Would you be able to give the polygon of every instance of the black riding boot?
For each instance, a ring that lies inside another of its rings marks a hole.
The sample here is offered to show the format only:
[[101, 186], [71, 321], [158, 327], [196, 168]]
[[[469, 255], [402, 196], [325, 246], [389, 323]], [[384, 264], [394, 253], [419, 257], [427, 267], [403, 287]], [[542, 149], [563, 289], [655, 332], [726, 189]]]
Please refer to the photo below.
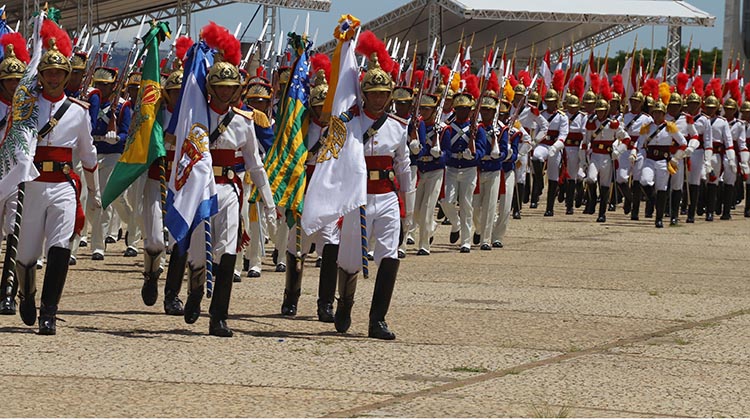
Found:
[[667, 195], [667, 191], [657, 191], [656, 196], [656, 204], [655, 202], [656, 211], [655, 228], [663, 228], [663, 217], [666, 205]]
[[295, 316], [297, 312], [298, 301], [301, 293], [301, 289], [304, 261], [304, 257], [300, 259], [299, 264], [296, 257], [287, 251], [286, 254], [287, 268], [286, 272], [284, 297], [281, 309], [281, 314], [287, 316]]
[[719, 182], [718, 187], [716, 191], [716, 198], [714, 204], [714, 215], [723, 215], [723, 206], [724, 202], [723, 201], [725, 185], [723, 182]]
[[566, 202], [567, 192], [567, 188], [565, 188], [565, 183], [562, 188], [558, 183], [558, 187], [557, 200], [560, 203], [564, 203]]
[[688, 207], [686, 223], [694, 223], [695, 219], [696, 210], [698, 206], [698, 198], [700, 187], [700, 185], [688, 185]]
[[329, 323], [334, 321], [333, 309], [337, 280], [337, 260], [339, 245], [335, 244], [325, 244], [322, 251], [322, 260], [320, 269], [317, 308], [317, 312], [319, 321]]
[[233, 281], [234, 269], [237, 256], [230, 254], [222, 254], [220, 262], [214, 281], [214, 284], [210, 307], [209, 308], [210, 319], [209, 328], [209, 335], [224, 337], [232, 337], [233, 333], [228, 327], [226, 323]]
[[579, 181], [575, 181], [575, 208], [580, 208], [582, 205], [584, 197], [584, 193], [583, 182], [582, 180], [577, 180]]
[[525, 175], [525, 180], [523, 194], [523, 202], [524, 204], [529, 203], [529, 202], [531, 195], [531, 173], [527, 172]]
[[708, 189], [707, 187], [708, 183], [704, 180], [702, 180], [699, 189], [699, 195], [698, 195], [696, 215], [701, 216], [705, 213], [706, 207], [706, 200], [708, 193]]
[[744, 217], [750, 217], [750, 184], [746, 184], [745, 187], [745, 200]]
[[[514, 191], [513, 195], [512, 202], [513, 219], [520, 219], [521, 217], [520, 208], [521, 204], [520, 195], [521, 193], [517, 187]], [[519, 185], [518, 183], [517, 186]]]
[[184, 315], [184, 310], [182, 301], [178, 297], [180, 292], [187, 264], [187, 252], [179, 255], [176, 243], [170, 255], [164, 290], [164, 310], [166, 314], [175, 316]]
[[629, 214], [632, 209], [632, 194], [631, 189], [627, 182], [618, 184], [621, 194], [623, 198], [623, 210], [625, 215]]
[[48, 252], [47, 257], [47, 261], [42, 292], [39, 316], [39, 335], [56, 335], [56, 315], [66, 279], [70, 260], [71, 250], [60, 247], [51, 247]]
[[146, 306], [152, 306], [155, 304], [158, 297], [158, 280], [162, 270], [160, 266], [161, 256], [161, 252], [153, 253], [145, 249], [144, 256], [144, 273], [143, 271], [144, 281], [141, 291], [142, 300]]
[[565, 197], [566, 209], [566, 214], [573, 214], [574, 210], [573, 210], [575, 198], [576, 180], [568, 180], [565, 185], [566, 193]]
[[338, 285], [339, 295], [338, 302], [334, 318], [335, 329], [340, 333], [345, 333], [351, 325], [351, 312], [354, 302], [354, 297], [356, 289], [358, 272], [350, 274], [340, 268], [338, 270]]
[[544, 162], [535, 160], [532, 159], [533, 179], [532, 192], [530, 208], [537, 208], [538, 206], [539, 199], [543, 189], [544, 169]]
[[600, 189], [599, 212], [597, 222], [601, 223], [606, 222], [606, 213], [608, 205], [609, 197], [609, 187], [605, 187], [601, 186]]
[[644, 216], [647, 218], [652, 218], [654, 215], [655, 197], [654, 190], [654, 186], [645, 186], [644, 189], [644, 195], [645, 207]]
[[679, 221], [680, 203], [681, 205], [682, 191], [680, 190], [672, 190], [670, 200], [670, 225], [677, 225]]
[[186, 323], [191, 324], [195, 323], [199, 317], [201, 312], [201, 303], [204, 293], [204, 286], [206, 279], [206, 267], [194, 268], [188, 263], [188, 294], [184, 309], [184, 319]]
[[35, 305], [36, 283], [36, 263], [34, 262], [29, 266], [25, 266], [17, 261], [16, 266], [17, 281], [18, 279], [19, 314], [24, 324], [31, 326], [35, 324], [37, 315], [37, 310]]
[[688, 203], [689, 187], [687, 182], [686, 180], [683, 184], [681, 199], [680, 210], [680, 214], [683, 215], [687, 214]]
[[642, 187], [640, 182], [634, 182], [632, 189], [632, 205], [630, 214], [631, 220], [635, 221], [639, 220], [639, 214], [642, 192]]
[[584, 214], [594, 214], [596, 207], [596, 184], [592, 183], [587, 185], [586, 206], [585, 211], [584, 209]]
[[706, 205], [706, 213], [705, 221], [713, 221], [717, 192], [718, 185], [709, 183], [707, 184]]
[[734, 205], [735, 187], [734, 185], [725, 184], [722, 198], [723, 204], [723, 210], [720, 220], [731, 220], [731, 210]]
[[548, 188], [547, 195], [546, 210], [544, 216], [550, 217], [554, 215], [554, 211], [555, 197], [557, 195], [558, 181], [548, 181]]
[[391, 340], [395, 339], [395, 334], [389, 330], [385, 317], [388, 311], [400, 263], [399, 259], [383, 258], [380, 264], [375, 282], [372, 302], [370, 312], [368, 334], [369, 337], [387, 340]]

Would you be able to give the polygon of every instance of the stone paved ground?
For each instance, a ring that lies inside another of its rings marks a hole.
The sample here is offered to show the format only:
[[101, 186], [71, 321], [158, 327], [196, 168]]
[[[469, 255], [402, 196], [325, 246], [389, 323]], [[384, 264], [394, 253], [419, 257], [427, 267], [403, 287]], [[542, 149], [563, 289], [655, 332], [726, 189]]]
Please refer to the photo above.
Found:
[[367, 316], [374, 278], [360, 281], [350, 334], [340, 335], [314, 318], [318, 269], [308, 262], [298, 316], [294, 319], [279, 317], [284, 275], [265, 271], [261, 279], [245, 279], [234, 287], [229, 324], [236, 331], [233, 339], [209, 337], [207, 315], [192, 326], [162, 313], [160, 305], [145, 308], [140, 299], [142, 260], [122, 257], [123, 243], [112, 246], [103, 262], [93, 263], [85, 247], [77, 266], [72, 267], [62, 302], [57, 337], [39, 337], [17, 317], [0, 317], [4, 416], [129, 417], [314, 417], [318, 416], [503, 417], [577, 416], [584, 417], [750, 416], [750, 287], [748, 275], [750, 220], [735, 216], [730, 222], [699, 223], [657, 230], [649, 219], [634, 223], [621, 214], [610, 213], [608, 224], [596, 224], [592, 215], [542, 217], [540, 210], [525, 210], [524, 219], [512, 222], [505, 249], [461, 254], [447, 242], [448, 228], [441, 226], [431, 257], [417, 257], [413, 248], [402, 265], [388, 321], [399, 337], [394, 343], [367, 339]]

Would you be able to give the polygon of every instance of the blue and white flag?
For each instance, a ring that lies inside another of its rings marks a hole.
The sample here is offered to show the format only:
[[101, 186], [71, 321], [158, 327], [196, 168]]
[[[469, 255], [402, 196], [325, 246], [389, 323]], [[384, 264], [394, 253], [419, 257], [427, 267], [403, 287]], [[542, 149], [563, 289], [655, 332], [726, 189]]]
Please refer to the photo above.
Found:
[[207, 102], [206, 77], [209, 69], [213, 63], [213, 51], [202, 41], [193, 45], [188, 52], [180, 97], [177, 105], [178, 117], [171, 120], [176, 139], [175, 156], [172, 168], [167, 199], [167, 212], [164, 222], [177, 243], [178, 251], [182, 254], [188, 249], [192, 232], [198, 225], [218, 212], [217, 192], [213, 174], [211, 155], [209, 149], [209, 112]]

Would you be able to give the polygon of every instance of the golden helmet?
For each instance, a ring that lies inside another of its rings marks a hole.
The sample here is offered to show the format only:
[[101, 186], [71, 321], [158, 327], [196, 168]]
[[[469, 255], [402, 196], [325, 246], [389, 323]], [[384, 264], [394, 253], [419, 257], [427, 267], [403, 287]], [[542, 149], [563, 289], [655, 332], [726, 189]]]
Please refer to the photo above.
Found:
[[271, 83], [267, 78], [260, 76], [254, 76], [248, 80], [248, 84], [259, 83], [267, 84], [270, 85]]
[[325, 70], [319, 69], [316, 73], [312, 81], [312, 87], [310, 91], [310, 106], [322, 106], [324, 103], [327, 95], [328, 89], [328, 84], [325, 77]]
[[453, 99], [453, 107], [456, 108], [462, 107], [466, 107], [473, 108], [476, 102], [473, 97], [467, 93], [463, 92], [455, 95]]
[[740, 111], [743, 112], [750, 112], [750, 102], [749, 100], [745, 100], [742, 104], [740, 108]]
[[736, 110], [738, 106], [737, 102], [732, 98], [727, 98], [724, 103], [723, 106], [724, 109]]
[[595, 107], [595, 111], [608, 111], [609, 109], [609, 103], [604, 99], [597, 99]]
[[10, 44], [5, 47], [5, 57], [0, 64], [0, 80], [11, 79], [21, 79], [26, 68], [26, 65], [15, 56], [13, 44]]
[[526, 87], [525, 86], [523, 83], [518, 83], [513, 89], [515, 95], [524, 95], [526, 91]]
[[704, 100], [704, 104], [705, 108], [717, 108], [719, 105], [719, 101], [715, 96], [711, 95]]
[[539, 106], [540, 94], [536, 91], [532, 91], [528, 96], [527, 102], [535, 106]]
[[554, 89], [550, 88], [546, 93], [544, 97], [544, 101], [547, 102], [556, 102], [560, 99], [559, 98], [558, 92]]
[[575, 108], [580, 108], [580, 101], [579, 99], [576, 95], [568, 93], [567, 97], [566, 104], [568, 107]]
[[398, 102], [406, 102], [413, 101], [414, 97], [413, 96], [413, 89], [409, 87], [403, 86], [399, 86], [394, 89], [392, 96], [393, 101]]
[[702, 101], [701, 96], [693, 90], [690, 94], [687, 95], [686, 99], [686, 103], [690, 104], [691, 103], [696, 103], [700, 104]]
[[392, 92], [394, 84], [390, 75], [381, 68], [376, 53], [373, 53], [370, 59], [370, 64], [367, 71], [364, 76], [361, 83], [361, 88], [362, 92], [372, 92], [376, 91], [387, 92]]
[[167, 78], [163, 85], [163, 89], [165, 90], [180, 89], [182, 85], [183, 77], [183, 70], [179, 69], [172, 72]]
[[59, 51], [56, 45], [55, 39], [51, 38], [49, 41], [49, 48], [42, 56], [38, 66], [38, 70], [40, 73], [49, 69], [60, 69], [65, 71], [69, 74], [72, 70], [71, 64], [67, 57]]
[[610, 100], [610, 102], [621, 102], [621, 96], [616, 92], [612, 92], [612, 96]]
[[424, 93], [421, 98], [420, 103], [420, 107], [437, 107], [438, 103], [438, 96], [433, 94]]
[[486, 108], [495, 110], [498, 106], [498, 99], [494, 91], [488, 91], [482, 98], [480, 108]]
[[502, 99], [499, 103], [498, 108], [499, 106], [499, 113], [502, 114], [508, 114], [510, 111], [511, 106], [510, 102], [505, 99]]
[[87, 60], [88, 58], [86, 53], [78, 51], [70, 59], [70, 63], [73, 71], [86, 71]]
[[142, 78], [142, 76], [141, 72], [132, 72], [129, 77], [126, 83], [127, 87], [136, 86], [140, 86]]
[[[247, 95], [246, 95], [248, 99], [261, 100], [270, 100], [272, 90], [271, 85], [265, 83], [259, 82], [257, 83], [250, 83], [248, 88]], [[326, 89], [326, 95], [327, 93], [327, 85], [325, 85]], [[325, 94], [323, 97], [323, 102], [325, 99]]]
[[681, 95], [675, 92], [671, 93], [669, 98], [668, 105], [678, 105], [682, 106], [682, 104], [683, 104]]
[[114, 68], [104, 67], [99, 67], [94, 70], [92, 81], [95, 83], [113, 83], [117, 80], [118, 70]]
[[666, 105], [660, 100], [656, 100], [651, 108], [651, 113], [658, 112], [666, 113]]
[[281, 66], [279, 69], [279, 74], [278, 72], [279, 79], [279, 83], [282, 85], [288, 84], [291, 74], [291, 67], [285, 66]]
[[631, 101], [644, 102], [644, 98], [645, 100], [643, 93], [639, 91], [635, 91], [629, 98]]
[[588, 104], [595, 103], [597, 98], [597, 96], [593, 91], [589, 89], [589, 90], [585, 92], [583, 96], [582, 101], [584, 104]]
[[207, 76], [207, 81], [208, 85], [217, 86], [240, 86], [241, 82], [240, 74], [236, 66], [230, 63], [224, 61], [220, 61], [213, 64]]
[[646, 96], [645, 99], [645, 103], [647, 107], [651, 107], [653, 106], [655, 102], [653, 98], [650, 96]]

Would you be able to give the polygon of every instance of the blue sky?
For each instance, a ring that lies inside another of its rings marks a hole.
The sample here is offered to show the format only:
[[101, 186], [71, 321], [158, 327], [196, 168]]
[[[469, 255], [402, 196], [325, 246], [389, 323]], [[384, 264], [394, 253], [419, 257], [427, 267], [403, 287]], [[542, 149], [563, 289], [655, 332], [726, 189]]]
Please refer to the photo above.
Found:
[[[318, 44], [328, 41], [340, 15], [350, 13], [365, 22], [378, 17], [408, 2], [408, 0], [332, 0], [331, 10], [327, 13], [310, 12], [310, 32], [314, 33], [316, 28], [319, 28]], [[686, 0], [692, 5], [717, 17], [715, 26], [711, 28], [703, 28], [687, 27], [683, 28], [683, 43], [687, 44], [692, 34], [694, 47], [702, 46], [703, 50], [721, 46], [723, 33], [724, 0]], [[193, 38], [201, 28], [211, 19], [233, 31], [239, 21], [243, 21], [243, 30], [257, 8], [257, 4], [237, 3], [193, 14]], [[653, 44], [657, 49], [666, 45], [667, 27], [654, 27], [648, 26], [628, 34], [611, 42], [610, 55], [614, 55], [618, 50], [631, 50], [637, 33], [639, 47], [651, 48], [653, 31]], [[281, 9], [280, 18], [284, 30], [290, 30], [296, 16], [299, 16], [298, 32], [303, 29], [307, 11]], [[249, 41], [256, 38], [262, 27], [262, 12], [260, 12], [243, 39]], [[606, 44], [594, 50], [597, 55], [604, 55], [606, 48]]]

